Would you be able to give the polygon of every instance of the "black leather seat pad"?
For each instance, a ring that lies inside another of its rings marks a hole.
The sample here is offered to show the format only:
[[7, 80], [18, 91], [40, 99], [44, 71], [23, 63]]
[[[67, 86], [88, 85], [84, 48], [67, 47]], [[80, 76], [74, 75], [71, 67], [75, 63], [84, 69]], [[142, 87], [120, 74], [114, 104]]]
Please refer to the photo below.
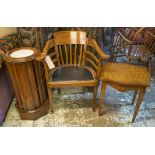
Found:
[[50, 81], [52, 82], [65, 81], [79, 81], [92, 80], [94, 79], [91, 72], [90, 71], [83, 67], [71, 66], [66, 66], [64, 67], [59, 67], [52, 73], [52, 77], [50, 77]]

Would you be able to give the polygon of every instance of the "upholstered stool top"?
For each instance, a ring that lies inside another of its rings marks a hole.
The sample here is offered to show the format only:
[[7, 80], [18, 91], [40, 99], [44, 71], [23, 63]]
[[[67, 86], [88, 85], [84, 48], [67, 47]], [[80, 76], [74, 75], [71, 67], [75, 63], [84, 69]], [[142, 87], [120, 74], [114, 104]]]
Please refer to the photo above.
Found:
[[137, 86], [149, 86], [150, 82], [150, 74], [147, 68], [130, 64], [120, 63], [108, 63], [104, 65], [102, 70], [100, 79], [104, 81], [116, 83], [124, 85]]

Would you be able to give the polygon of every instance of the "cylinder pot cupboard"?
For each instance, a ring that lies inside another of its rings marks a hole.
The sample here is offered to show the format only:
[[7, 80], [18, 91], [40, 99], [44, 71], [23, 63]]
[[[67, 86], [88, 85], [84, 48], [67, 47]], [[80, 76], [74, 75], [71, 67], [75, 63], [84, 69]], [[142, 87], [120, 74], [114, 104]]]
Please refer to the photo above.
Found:
[[47, 93], [45, 80], [43, 74], [44, 71], [42, 66], [43, 65], [38, 62], [34, 61], [39, 53], [37, 49], [28, 47], [26, 47], [21, 48], [17, 48], [13, 50], [12, 50], [5, 55], [4, 59], [6, 63], [11, 79], [15, 93], [17, 101], [16, 103], [16, 107], [20, 113], [21, 119], [30, 120], [35, 120], [47, 114], [49, 110], [49, 105]]

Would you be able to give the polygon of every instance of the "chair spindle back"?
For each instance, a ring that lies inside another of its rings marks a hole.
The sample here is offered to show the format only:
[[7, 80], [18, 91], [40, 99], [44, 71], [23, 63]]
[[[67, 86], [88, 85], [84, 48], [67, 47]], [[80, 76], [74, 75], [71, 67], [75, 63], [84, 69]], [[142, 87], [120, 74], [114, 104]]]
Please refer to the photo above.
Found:
[[86, 34], [85, 32], [77, 31], [63, 31], [59, 32], [55, 32], [54, 34], [55, 46], [56, 56], [57, 54], [58, 65], [82, 65], [84, 62], [84, 54], [86, 50]]

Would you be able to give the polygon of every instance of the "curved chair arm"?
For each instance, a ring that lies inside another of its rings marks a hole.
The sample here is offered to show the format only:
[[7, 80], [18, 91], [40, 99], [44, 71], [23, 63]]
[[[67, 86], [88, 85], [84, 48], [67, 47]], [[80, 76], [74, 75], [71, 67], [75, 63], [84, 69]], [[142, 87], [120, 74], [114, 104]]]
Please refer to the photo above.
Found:
[[117, 34], [128, 44], [132, 44], [132, 41], [129, 40], [125, 37], [124, 36], [121, 32], [118, 31]]
[[48, 40], [44, 48], [42, 53], [38, 56], [36, 58], [37, 61], [41, 61], [45, 59], [45, 58], [48, 53], [49, 49], [55, 46], [55, 44], [54, 39], [50, 39], [52, 40]]
[[101, 58], [101, 59], [105, 60], [109, 59], [110, 56], [105, 54], [104, 50], [103, 52], [102, 50], [98, 45], [94, 39], [87, 39], [87, 45], [93, 47], [97, 53], [98, 53]]
[[134, 41], [139, 34], [142, 33], [143, 30], [145, 30], [145, 27], [141, 27], [135, 34], [132, 40]]

